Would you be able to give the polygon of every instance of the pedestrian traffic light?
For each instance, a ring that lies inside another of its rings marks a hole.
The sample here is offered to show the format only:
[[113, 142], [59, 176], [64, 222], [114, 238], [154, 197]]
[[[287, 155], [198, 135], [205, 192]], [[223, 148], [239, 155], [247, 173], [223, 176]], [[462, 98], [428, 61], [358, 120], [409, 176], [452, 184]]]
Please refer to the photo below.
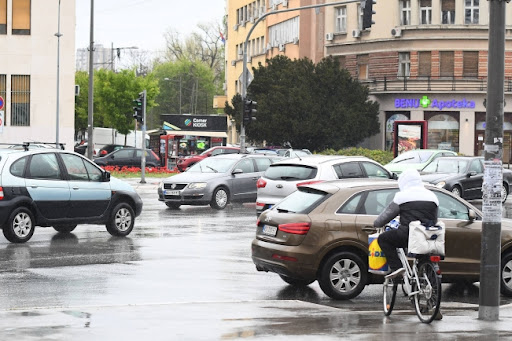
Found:
[[134, 112], [133, 116], [138, 122], [143, 123], [144, 111], [144, 93], [142, 92], [140, 93], [139, 94], [139, 98], [133, 100], [134, 106], [133, 108]]
[[376, 0], [361, 0], [361, 7], [363, 11], [363, 17], [362, 30], [370, 28], [375, 23], [372, 19], [373, 14], [377, 14], [375, 13], [377, 12], [373, 11], [373, 7], [376, 3]]
[[257, 102], [254, 101], [249, 99], [245, 99], [244, 102], [244, 111], [243, 120], [245, 125], [249, 124], [250, 123], [255, 120], [257, 120], [255, 116], [257, 112], [256, 108]]

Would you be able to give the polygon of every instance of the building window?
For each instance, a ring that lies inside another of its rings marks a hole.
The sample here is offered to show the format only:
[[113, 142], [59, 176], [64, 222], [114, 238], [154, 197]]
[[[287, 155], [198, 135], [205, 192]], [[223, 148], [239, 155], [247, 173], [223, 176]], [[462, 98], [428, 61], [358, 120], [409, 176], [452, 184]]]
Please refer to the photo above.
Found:
[[344, 56], [333, 56], [333, 58], [337, 61], [338, 61], [339, 64], [341, 69], [345, 68], [346, 62], [346, 57]]
[[479, 22], [479, 0], [465, 0], [465, 24], [478, 24]]
[[410, 53], [408, 52], [402, 52], [404, 53], [399, 53], [399, 60], [398, 77], [409, 77], [410, 75]]
[[441, 51], [440, 54], [440, 76], [443, 77], [453, 77], [454, 75], [454, 52], [452, 51]]
[[0, 0], [0, 34], [6, 34], [7, 32], [7, 0]]
[[358, 4], [357, 8], [358, 18], [358, 29], [361, 30], [362, 30], [363, 24], [363, 10], [359, 4]]
[[357, 59], [358, 79], [368, 79], [368, 65], [369, 57], [366, 53], [365, 55], [359, 55], [358, 54]]
[[425, 112], [425, 118], [428, 122], [428, 149], [443, 149], [458, 152], [459, 150], [459, 112], [452, 112], [441, 114], [436, 113], [438, 112]]
[[420, 24], [427, 25], [432, 23], [432, 4], [431, 0], [420, 0]]
[[12, 0], [12, 35], [30, 35], [31, 25], [31, 0]]
[[1, 75], [0, 73], [0, 97], [2, 97], [4, 101], [3, 106], [4, 104], [4, 108], [0, 109], [0, 113], [2, 113], [1, 117], [3, 121], [3, 125], [5, 126], [5, 120], [6, 116], [5, 111], [6, 105], [5, 100], [6, 102], [6, 75]]
[[411, 23], [411, 7], [410, 0], [401, 0], [400, 3], [400, 15], [401, 25], [410, 25]]
[[336, 18], [335, 27], [336, 32], [345, 32], [347, 31], [346, 27], [347, 23], [347, 19], [346, 6], [342, 6], [344, 7], [338, 7], [335, 9], [336, 13]]
[[422, 52], [418, 52], [418, 75], [424, 77], [432, 75], [431, 74], [431, 52], [429, 51], [420, 51]]
[[441, 14], [442, 24], [454, 24], [455, 22], [455, 0], [442, 0], [441, 9], [442, 13]]
[[11, 126], [30, 126], [30, 76], [24, 75], [11, 75]]
[[478, 51], [464, 51], [463, 54], [463, 77], [467, 77], [474, 78], [478, 77]]
[[386, 141], [385, 142], [385, 150], [388, 151], [393, 152], [394, 132], [394, 121], [404, 121], [410, 119], [410, 112], [386, 112], [386, 116], [387, 118], [385, 131], [386, 129], [385, 137]]

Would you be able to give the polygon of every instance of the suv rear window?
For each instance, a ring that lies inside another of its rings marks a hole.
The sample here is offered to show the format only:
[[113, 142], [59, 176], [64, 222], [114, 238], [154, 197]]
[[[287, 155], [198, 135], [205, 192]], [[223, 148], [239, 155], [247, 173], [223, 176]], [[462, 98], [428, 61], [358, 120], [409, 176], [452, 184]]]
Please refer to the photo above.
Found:
[[264, 174], [264, 177], [271, 180], [297, 181], [313, 179], [316, 177], [318, 171], [317, 168], [308, 166], [300, 165], [278, 165], [276, 164], [269, 167]]
[[329, 195], [325, 192], [308, 188], [300, 188], [288, 196], [275, 206], [275, 209], [279, 212], [301, 213], [306, 214], [313, 210], [316, 206], [325, 200]]

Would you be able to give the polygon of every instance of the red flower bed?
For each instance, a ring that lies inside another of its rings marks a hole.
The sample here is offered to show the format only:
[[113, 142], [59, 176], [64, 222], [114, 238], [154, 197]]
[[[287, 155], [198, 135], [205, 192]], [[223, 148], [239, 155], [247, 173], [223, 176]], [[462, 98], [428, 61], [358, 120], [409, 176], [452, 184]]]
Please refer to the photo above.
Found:
[[[142, 168], [138, 167], [129, 167], [125, 166], [121, 167], [117, 166], [104, 166], [106, 167], [101, 167], [105, 170], [112, 173], [129, 174], [140, 173]], [[145, 170], [146, 173], [159, 174], [166, 174], [177, 173], [178, 171], [176, 168], [172, 170], [170, 170], [165, 167], [146, 167]]]

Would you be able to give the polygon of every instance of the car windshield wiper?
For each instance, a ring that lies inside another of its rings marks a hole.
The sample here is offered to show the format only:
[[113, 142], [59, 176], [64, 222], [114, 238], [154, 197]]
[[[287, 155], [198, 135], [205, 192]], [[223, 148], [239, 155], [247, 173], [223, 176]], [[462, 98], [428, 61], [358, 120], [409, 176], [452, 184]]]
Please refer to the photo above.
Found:
[[291, 176], [283, 176], [279, 178], [282, 180], [286, 180], [295, 179], [300, 180], [299, 178]]
[[216, 173], [219, 172], [217, 170], [209, 166], [205, 166], [210, 169]]
[[396, 161], [393, 163], [399, 163], [405, 161], [411, 160], [415, 158], [413, 157], [409, 157], [411, 158], [407, 158]]
[[296, 213], [295, 211], [291, 211], [286, 209], [277, 208], [277, 211], [280, 213]]

